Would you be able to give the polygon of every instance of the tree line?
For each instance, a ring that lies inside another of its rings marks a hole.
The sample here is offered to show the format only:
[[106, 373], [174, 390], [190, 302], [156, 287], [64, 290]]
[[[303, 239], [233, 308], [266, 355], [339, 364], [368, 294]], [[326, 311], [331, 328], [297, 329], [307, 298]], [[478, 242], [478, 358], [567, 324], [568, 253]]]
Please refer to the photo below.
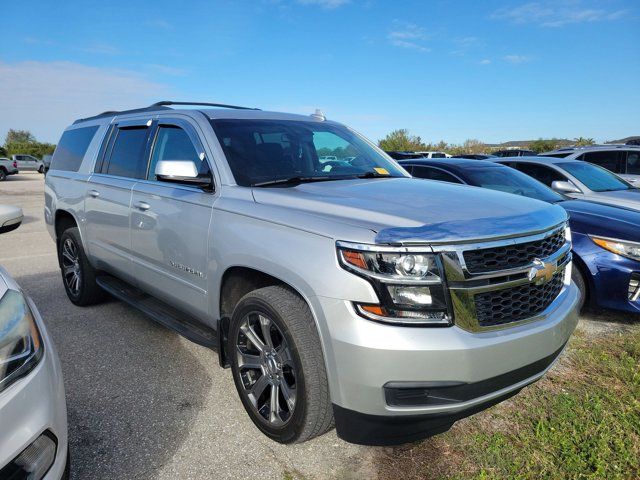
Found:
[[[488, 153], [504, 147], [492, 147], [477, 139], [469, 139], [460, 144], [452, 144], [442, 141], [436, 143], [424, 142], [420, 136], [413, 135], [406, 129], [399, 129], [391, 132], [382, 139], [378, 141], [378, 146], [385, 151], [443, 151], [447, 153], [455, 155], [462, 154], [475, 154]], [[550, 139], [540, 139], [530, 142], [525, 148], [540, 153], [558, 148], [565, 144], [559, 139], [554, 138]], [[571, 143], [576, 146], [586, 146], [595, 144], [594, 138], [588, 138], [580, 137], [575, 139]]]
[[10, 129], [6, 135], [4, 144], [0, 146], [0, 157], [8, 157], [15, 154], [24, 154], [31, 155], [40, 159], [45, 155], [49, 154], [53, 154], [56, 146], [55, 144], [39, 142], [31, 132], [26, 130], [22, 130]]

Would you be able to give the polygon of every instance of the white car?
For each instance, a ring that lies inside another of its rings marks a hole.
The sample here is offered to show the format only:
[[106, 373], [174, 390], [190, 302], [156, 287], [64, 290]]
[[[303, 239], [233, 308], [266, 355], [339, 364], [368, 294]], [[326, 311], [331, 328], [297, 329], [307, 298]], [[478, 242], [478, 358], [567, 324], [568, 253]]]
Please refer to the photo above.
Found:
[[[4, 269], [0, 266], [0, 479], [57, 480], [68, 477], [69, 464], [68, 457], [67, 418], [65, 395], [60, 363], [43, 321], [34, 303]], [[0, 224], [8, 223], [15, 225], [14, 219], [8, 217], [17, 213], [22, 219], [22, 209], [3, 209], [0, 213]]]
[[17, 163], [17, 169], [25, 171], [36, 171], [43, 174], [45, 169], [43, 161], [31, 155], [21, 154], [16, 154], [12, 155], [12, 159]]
[[584, 147], [573, 147], [563, 148], [540, 154], [542, 156], [562, 158], [569, 160], [582, 160], [605, 168], [637, 186], [637, 182], [640, 181], [640, 146], [630, 145], [625, 145], [611, 144], [609, 145], [604, 145]]
[[438, 151], [417, 151], [416, 154], [420, 154], [424, 158], [449, 158], [452, 156], [451, 155], [444, 152]]

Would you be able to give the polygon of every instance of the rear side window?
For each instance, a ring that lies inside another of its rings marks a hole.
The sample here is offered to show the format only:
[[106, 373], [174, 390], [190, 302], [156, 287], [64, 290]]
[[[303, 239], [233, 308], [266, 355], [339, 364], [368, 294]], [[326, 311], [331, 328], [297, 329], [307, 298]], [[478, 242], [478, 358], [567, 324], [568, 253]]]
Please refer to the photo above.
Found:
[[97, 125], [88, 127], [78, 128], [64, 132], [57, 146], [51, 161], [51, 169], [77, 172], [82, 162], [84, 156], [94, 136], [98, 129]]
[[615, 173], [624, 173], [621, 167], [621, 158], [622, 156], [620, 151], [599, 151], [597, 152], [587, 152], [582, 156], [581, 160], [598, 165]]
[[540, 164], [524, 163], [516, 163], [516, 168], [520, 171], [528, 175], [550, 187], [554, 181], [568, 181], [567, 177], [552, 168]]
[[412, 172], [413, 176], [419, 178], [426, 179], [435, 180], [453, 183], [462, 183], [452, 175], [439, 169], [429, 167], [425, 166], [414, 166]]
[[140, 178], [144, 177], [146, 164], [145, 159], [145, 154], [147, 139], [148, 127], [135, 127], [133, 128], [119, 128], [112, 148], [106, 172], [107, 174], [132, 178]]

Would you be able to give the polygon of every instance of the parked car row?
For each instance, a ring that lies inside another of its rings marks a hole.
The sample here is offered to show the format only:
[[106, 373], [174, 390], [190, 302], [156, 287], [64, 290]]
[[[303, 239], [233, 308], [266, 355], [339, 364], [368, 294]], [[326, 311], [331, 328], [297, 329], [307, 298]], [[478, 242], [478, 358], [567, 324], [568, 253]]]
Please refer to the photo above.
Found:
[[[408, 160], [400, 163], [415, 177], [483, 187], [537, 199], [562, 206], [569, 214], [573, 245], [574, 260], [572, 278], [582, 293], [581, 307], [586, 302], [596, 306], [636, 313], [640, 312], [640, 204], [635, 204], [635, 209], [611, 206], [617, 202], [609, 202], [574, 200], [555, 191], [532, 178], [537, 178], [552, 186], [557, 181], [543, 176], [535, 167], [545, 161], [539, 157], [535, 157], [536, 164], [524, 157], [520, 160], [507, 159], [499, 163], [468, 160]], [[572, 163], [577, 165], [581, 174], [590, 179], [602, 178], [601, 183], [617, 181], [614, 175], [596, 166], [563, 159], [559, 164], [572, 171]], [[626, 189], [627, 193], [640, 197], [635, 189]], [[591, 199], [597, 195], [586, 196], [581, 193], [582, 198]]]
[[[44, 160], [40, 160], [30, 155], [12, 155], [10, 159], [5, 157], [0, 157], [0, 181], [4, 181], [9, 176], [18, 174], [20, 170], [27, 171], [36, 171], [40, 173], [45, 173], [46, 169]], [[44, 157], [51, 157], [50, 155]]]
[[[180, 109], [182, 103], [162, 102], [146, 108], [107, 113], [76, 121], [62, 135], [45, 179], [45, 221], [57, 248], [64, 291], [76, 306], [96, 305], [109, 293], [194, 342], [217, 351], [221, 367], [230, 368], [240, 401], [259, 431], [281, 443], [304, 442], [335, 427], [340, 438], [359, 444], [387, 445], [416, 440], [445, 431], [458, 420], [504, 400], [545, 375], [562, 352], [577, 323], [577, 311], [585, 302], [637, 313], [640, 294], [640, 218], [633, 186], [606, 170], [579, 160], [536, 157], [443, 158], [433, 152], [398, 152], [398, 164], [353, 131], [322, 116], [290, 115], [219, 104], [192, 104], [199, 109]], [[0, 442], [0, 478], [60, 478], [68, 465], [64, 396], [57, 358], [34, 306], [1, 270], [7, 289], [0, 297], [0, 421], [11, 428], [25, 422], [30, 425], [9, 448]], [[41, 374], [54, 389], [33, 396], [33, 403], [17, 405], [17, 392], [37, 387]], [[349, 158], [317, 154], [326, 149], [354, 152]], [[46, 402], [48, 415], [30, 418]], [[0, 223], [8, 232], [20, 221]]]

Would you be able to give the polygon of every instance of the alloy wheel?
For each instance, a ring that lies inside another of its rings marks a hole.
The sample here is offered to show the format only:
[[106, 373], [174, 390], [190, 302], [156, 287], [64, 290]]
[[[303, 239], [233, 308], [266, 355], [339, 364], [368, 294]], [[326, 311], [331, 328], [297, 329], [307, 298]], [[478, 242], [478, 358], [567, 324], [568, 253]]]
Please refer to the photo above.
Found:
[[264, 313], [250, 312], [241, 321], [235, 347], [238, 369], [243, 388], [243, 392], [254, 410], [264, 422], [274, 427], [283, 426], [290, 420], [296, 406], [297, 391], [296, 386], [296, 367], [290, 346], [282, 332], [275, 322]]
[[81, 272], [78, 248], [74, 241], [70, 238], [66, 238], [63, 243], [62, 248], [62, 270], [65, 283], [70, 292], [74, 295], [78, 295], [80, 291], [81, 281]]

